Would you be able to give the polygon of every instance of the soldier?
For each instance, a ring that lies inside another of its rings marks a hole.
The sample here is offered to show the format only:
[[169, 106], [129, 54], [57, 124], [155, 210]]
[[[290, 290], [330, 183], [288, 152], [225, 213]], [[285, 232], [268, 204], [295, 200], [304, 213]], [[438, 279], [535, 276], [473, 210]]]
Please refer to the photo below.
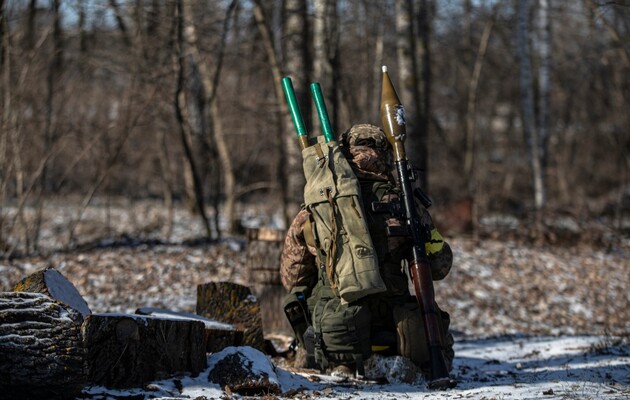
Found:
[[[423, 370], [427, 370], [429, 357], [422, 317], [415, 300], [410, 294], [404, 262], [409, 259], [412, 244], [408, 238], [387, 236], [387, 227], [400, 225], [401, 221], [387, 213], [375, 213], [370, 206], [373, 202], [389, 202], [398, 198], [398, 193], [392, 173], [392, 155], [385, 133], [378, 127], [367, 124], [358, 124], [343, 133], [339, 141], [342, 151], [352, 168], [361, 186], [361, 197], [369, 231], [379, 263], [379, 271], [387, 289], [384, 293], [373, 294], [357, 301], [358, 306], [367, 311], [359, 313], [367, 317], [357, 317], [356, 327], [358, 332], [365, 318], [369, 321], [368, 335], [358, 336], [353, 332], [337, 332], [335, 338], [352, 342], [369, 340], [368, 349], [385, 355], [400, 354], [408, 357]], [[320, 358], [330, 358], [332, 362], [319, 362], [320, 366], [332, 367], [334, 375], [354, 375], [355, 368], [362, 369], [356, 362], [362, 359], [360, 355], [349, 357], [346, 353], [357, 352], [326, 338], [333, 336], [311, 331], [312, 327], [304, 333], [304, 328], [312, 324], [311, 318], [322, 293], [330, 294], [335, 292], [322, 290], [329, 283], [318, 274], [318, 249], [309, 231], [312, 221], [307, 210], [303, 208], [294, 219], [287, 232], [282, 253], [280, 270], [282, 282], [292, 299], [297, 294], [304, 297], [306, 324], [300, 328], [294, 327], [301, 343], [311, 352], [308, 338], [313, 339], [315, 348], [320, 350]], [[431, 233], [431, 241], [425, 244], [433, 280], [441, 280], [449, 273], [452, 263], [452, 251], [435, 228], [428, 212], [422, 205], [417, 204], [422, 223]], [[442, 312], [441, 330], [445, 347], [445, 356], [450, 371], [453, 356], [452, 347], [452, 337], [448, 332], [449, 317], [447, 313]], [[350, 319], [340, 324], [353, 331], [354, 322]], [[342, 304], [334, 306], [340, 310]], [[343, 356], [335, 357], [337, 353]]]

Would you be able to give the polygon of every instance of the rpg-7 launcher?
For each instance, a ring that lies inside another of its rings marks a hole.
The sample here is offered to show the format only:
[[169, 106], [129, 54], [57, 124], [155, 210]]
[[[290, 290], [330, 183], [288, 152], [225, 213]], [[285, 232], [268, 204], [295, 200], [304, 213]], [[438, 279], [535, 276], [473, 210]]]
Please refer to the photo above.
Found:
[[[415, 291], [416, 297], [423, 314], [430, 355], [430, 379], [428, 386], [432, 389], [443, 389], [455, 387], [456, 383], [449, 375], [445, 360], [439, 322], [439, 311], [435, 303], [434, 290], [429, 261], [426, 252], [425, 243], [430, 242], [431, 235], [427, 228], [422, 225], [417, 211], [414, 196], [427, 208], [430, 204], [430, 200], [419, 190], [413, 191], [411, 183], [414, 179], [414, 175], [407, 159], [404, 146], [405, 130], [405, 112], [387, 72], [387, 68], [383, 65], [383, 72], [381, 106], [381, 117], [384, 131], [393, 149], [395, 165], [397, 170], [401, 193], [400, 202], [394, 211], [405, 223], [396, 231], [391, 228], [388, 234], [409, 236], [413, 240], [412, 257], [408, 264]], [[373, 205], [378, 208], [379, 203]]]

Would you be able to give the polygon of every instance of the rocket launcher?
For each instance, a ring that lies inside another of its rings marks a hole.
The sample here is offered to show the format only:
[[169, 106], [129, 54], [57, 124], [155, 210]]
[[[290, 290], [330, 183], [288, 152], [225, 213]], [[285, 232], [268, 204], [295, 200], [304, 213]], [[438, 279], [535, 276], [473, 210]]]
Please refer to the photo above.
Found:
[[391, 235], [401, 235], [410, 237], [413, 241], [412, 256], [408, 264], [415, 291], [416, 298], [422, 311], [429, 348], [430, 360], [430, 379], [427, 386], [432, 389], [442, 389], [451, 388], [456, 385], [456, 381], [449, 376], [443, 351], [442, 335], [440, 331], [439, 317], [440, 313], [435, 303], [434, 290], [429, 261], [426, 254], [425, 243], [430, 242], [430, 234], [421, 223], [416, 206], [411, 183], [413, 179], [412, 172], [405, 152], [404, 141], [406, 133], [405, 126], [405, 112], [388, 74], [387, 67], [383, 65], [381, 108], [382, 125], [388, 140], [392, 147], [401, 191], [401, 211], [399, 217], [407, 222], [403, 224], [404, 232], [387, 232]]

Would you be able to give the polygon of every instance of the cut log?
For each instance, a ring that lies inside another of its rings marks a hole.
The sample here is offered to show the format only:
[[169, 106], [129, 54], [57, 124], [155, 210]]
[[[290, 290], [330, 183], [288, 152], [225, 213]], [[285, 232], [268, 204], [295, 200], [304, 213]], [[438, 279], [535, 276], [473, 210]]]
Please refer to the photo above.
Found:
[[18, 292], [25, 292], [42, 293], [59, 302], [78, 311], [84, 318], [91, 313], [87, 303], [80, 294], [74, 285], [69, 281], [58, 271], [51, 266], [30, 275], [23, 279], [14, 287], [13, 291]]
[[204, 333], [206, 345], [206, 352], [211, 353], [219, 352], [227, 347], [234, 346], [238, 346], [242, 345], [243, 339], [243, 331], [237, 329], [232, 325], [209, 319], [195, 314], [189, 313], [177, 312], [165, 309], [153, 308], [141, 308], [136, 310], [136, 314], [144, 315], [148, 315], [160, 318], [169, 318], [199, 321], [204, 323]]
[[88, 352], [89, 374], [89, 383], [114, 388], [140, 387], [147, 382], [166, 378], [184, 373], [195, 376], [206, 367], [206, 355], [204, 339], [204, 325], [201, 321], [168, 319], [148, 316], [113, 314], [93, 314], [87, 317], [81, 328]]
[[15, 399], [57, 399], [74, 398], [88, 382], [88, 367], [86, 361], [86, 353], [80, 333], [81, 316], [77, 311], [62, 304], [41, 293], [15, 292], [2, 292], [0, 296], [0, 398]]
[[284, 231], [267, 229], [248, 230], [247, 264], [248, 278], [253, 292], [259, 300], [263, 327], [265, 333], [292, 334], [293, 330], [283, 312], [283, 301], [287, 294], [281, 283], [279, 270], [280, 258], [283, 246]]
[[279, 394], [281, 391], [279, 380], [275, 372], [275, 367], [263, 353], [250, 347], [231, 347], [211, 356], [209, 360], [209, 371], [208, 380], [218, 384], [223, 388], [235, 393], [245, 396], [257, 396], [264, 395], [266, 399], [269, 394]]
[[233, 325], [238, 329], [243, 331], [243, 345], [251, 346], [264, 352], [265, 347], [260, 308], [257, 298], [251, 293], [250, 289], [244, 286], [229, 282], [212, 282], [198, 285], [197, 290], [197, 298], [196, 313], [204, 317], [214, 320]]

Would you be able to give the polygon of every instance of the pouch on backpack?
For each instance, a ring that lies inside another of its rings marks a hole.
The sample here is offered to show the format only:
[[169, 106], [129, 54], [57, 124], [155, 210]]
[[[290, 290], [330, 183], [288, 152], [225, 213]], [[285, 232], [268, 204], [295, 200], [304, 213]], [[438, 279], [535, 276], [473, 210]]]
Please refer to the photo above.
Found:
[[315, 360], [323, 369], [332, 364], [355, 364], [361, 368], [363, 361], [371, 356], [370, 332], [370, 313], [367, 306], [358, 304], [343, 304], [337, 296], [321, 296], [317, 302], [313, 311], [313, 328], [315, 335]]
[[[405, 303], [405, 304], [393, 306], [393, 315], [396, 328], [398, 353], [410, 359], [419, 367], [425, 371], [429, 369], [430, 356], [423, 315], [417, 303]], [[439, 309], [440, 315], [438, 319], [440, 332], [442, 338], [444, 355], [448, 370], [452, 370], [452, 361], [454, 357], [453, 348], [453, 340], [452, 336], [448, 331], [450, 323], [450, 318], [449, 314]]]

